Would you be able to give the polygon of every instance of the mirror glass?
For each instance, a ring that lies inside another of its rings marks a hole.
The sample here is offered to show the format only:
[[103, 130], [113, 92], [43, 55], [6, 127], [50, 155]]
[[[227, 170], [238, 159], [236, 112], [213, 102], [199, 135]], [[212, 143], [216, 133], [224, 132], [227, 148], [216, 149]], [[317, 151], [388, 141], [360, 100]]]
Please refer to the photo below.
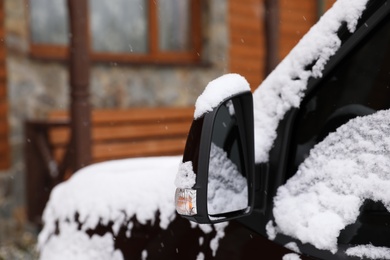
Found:
[[220, 106], [216, 114], [213, 127], [210, 151], [208, 179], [207, 202], [209, 215], [216, 215], [246, 209], [248, 206], [248, 183], [245, 174], [246, 173], [244, 160], [243, 145], [240, 136], [240, 127], [237, 121], [237, 117], [241, 115], [236, 114], [235, 104], [239, 105], [239, 98], [226, 101]]

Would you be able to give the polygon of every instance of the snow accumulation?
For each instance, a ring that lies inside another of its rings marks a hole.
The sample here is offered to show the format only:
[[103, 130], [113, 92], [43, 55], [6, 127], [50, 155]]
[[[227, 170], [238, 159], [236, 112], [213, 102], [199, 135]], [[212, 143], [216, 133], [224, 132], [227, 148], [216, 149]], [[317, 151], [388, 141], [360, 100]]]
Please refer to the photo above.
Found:
[[206, 113], [210, 112], [220, 104], [224, 100], [239, 93], [243, 92], [250, 91], [250, 86], [246, 79], [238, 74], [232, 73], [230, 74], [226, 74], [219, 77], [210, 82], [206, 87], [203, 92], [196, 101], [195, 106], [194, 118], [196, 119], [199, 118]]
[[283, 260], [301, 260], [300, 256], [297, 254], [293, 253], [289, 253], [289, 254], [284, 255], [282, 259]]
[[236, 165], [228, 158], [227, 154], [223, 149], [212, 143], [210, 151], [210, 158], [208, 188], [208, 210], [210, 214], [217, 214], [244, 209], [248, 206], [248, 197], [247, 180], [239, 171]]
[[[269, 152], [276, 137], [276, 130], [279, 122], [290, 108], [299, 106], [301, 100], [309, 78], [312, 77], [321, 77], [325, 65], [328, 60], [339, 49], [341, 42], [336, 34], [342, 23], [346, 22], [350, 33], [356, 29], [357, 21], [365, 7], [368, 0], [338, 0], [321, 18], [300, 41], [296, 46], [283, 60], [277, 67], [263, 82], [259, 88], [255, 90], [254, 95], [255, 151], [255, 161], [258, 163], [267, 162]], [[306, 68], [314, 63], [311, 69]]]
[[298, 246], [295, 242], [290, 242], [284, 245], [286, 246], [283, 246], [297, 253], [301, 253]]
[[310, 243], [320, 249], [329, 250], [333, 252], [337, 251], [337, 239], [342, 229], [355, 222], [360, 212], [359, 210], [365, 200], [381, 201], [389, 211], [390, 208], [390, 110], [383, 110], [368, 116], [360, 117], [351, 120], [329, 135], [312, 149], [308, 158], [300, 165], [296, 174], [288, 180], [285, 185], [280, 186], [274, 199], [275, 206], [273, 210], [276, 224], [275, 231], [297, 238], [304, 243]]
[[188, 162], [184, 162], [180, 163], [175, 180], [175, 183], [174, 181], [176, 187], [179, 188], [185, 189], [185, 188], [189, 189], [193, 187], [195, 185], [196, 181], [196, 174], [194, 173], [193, 168], [192, 161], [186, 161]]
[[[174, 181], [178, 166], [181, 160], [181, 156], [172, 156], [170, 157], [156, 157], [115, 160], [91, 165], [80, 170], [67, 181], [60, 184], [54, 188], [43, 214], [44, 227], [39, 235], [38, 244], [41, 254], [41, 260], [48, 259], [85, 259], [123, 259], [121, 252], [114, 250], [113, 239], [126, 220], [126, 216], [135, 216], [140, 223], [145, 224], [150, 220], [154, 221], [156, 211], [160, 211], [160, 227], [166, 229], [171, 221], [175, 218], [174, 195], [175, 190]], [[94, 236], [90, 237], [84, 232], [88, 229], [94, 229], [98, 223], [107, 224], [111, 221], [114, 223], [113, 228], [114, 234], [107, 234], [103, 236]], [[220, 225], [215, 227], [217, 233], [214, 242], [214, 252], [225, 226]], [[198, 227], [206, 234], [213, 230], [209, 225], [193, 225]], [[83, 224], [80, 231], [76, 223], [72, 222], [76, 211], [79, 215], [79, 221]], [[59, 234], [55, 236], [57, 220], [59, 224]], [[128, 225], [128, 235], [131, 235], [132, 224]]]
[[346, 254], [350, 256], [354, 256], [362, 258], [379, 259], [385, 260], [390, 259], [390, 249], [386, 247], [377, 247], [370, 245], [361, 245], [347, 249]]
[[110, 259], [115, 260], [119, 260], [123, 259], [122, 253], [118, 250], [114, 250], [114, 240], [112, 234], [107, 233], [102, 236], [94, 235], [90, 237], [84, 232], [78, 231], [76, 223], [71, 223], [59, 222], [59, 228], [61, 231], [58, 236], [53, 236], [45, 245], [43, 250], [41, 250], [40, 259], [75, 260], [87, 260], [85, 259], [103, 260]]

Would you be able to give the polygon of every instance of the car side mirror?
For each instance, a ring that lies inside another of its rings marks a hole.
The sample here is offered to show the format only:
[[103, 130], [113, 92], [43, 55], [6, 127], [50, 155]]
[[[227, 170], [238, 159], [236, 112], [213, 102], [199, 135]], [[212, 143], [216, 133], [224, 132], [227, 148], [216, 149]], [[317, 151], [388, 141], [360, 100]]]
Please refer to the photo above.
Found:
[[177, 212], [190, 220], [200, 223], [217, 223], [249, 215], [253, 209], [254, 201], [254, 138], [252, 93], [248, 91], [229, 98], [220, 103], [214, 110], [193, 121], [188, 137], [183, 157], [183, 162], [180, 167], [176, 184], [177, 188], [175, 196], [175, 203]]

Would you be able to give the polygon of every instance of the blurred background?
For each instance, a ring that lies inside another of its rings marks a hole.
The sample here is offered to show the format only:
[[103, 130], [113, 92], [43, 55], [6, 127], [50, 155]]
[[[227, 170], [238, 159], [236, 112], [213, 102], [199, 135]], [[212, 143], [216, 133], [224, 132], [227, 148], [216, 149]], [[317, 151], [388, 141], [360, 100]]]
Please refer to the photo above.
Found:
[[[134, 115], [138, 109], [155, 108], [170, 108], [172, 112], [191, 107], [208, 82], [226, 73], [238, 73], [245, 77], [254, 91], [265, 77], [332, 4], [334, 0], [112, 0], [78, 0], [0, 0], [0, 259], [35, 259], [37, 255], [33, 248], [41, 226], [40, 217], [45, 203], [53, 186], [67, 178], [76, 170], [86, 165], [104, 159], [98, 159], [90, 116], [99, 110], [114, 114], [118, 111]], [[50, 130], [59, 126], [66, 128], [68, 132], [62, 152], [56, 152]], [[125, 153], [118, 153], [107, 159], [125, 158], [133, 156]], [[106, 148], [106, 153], [115, 148]], [[66, 150], [71, 151], [68, 158]]]

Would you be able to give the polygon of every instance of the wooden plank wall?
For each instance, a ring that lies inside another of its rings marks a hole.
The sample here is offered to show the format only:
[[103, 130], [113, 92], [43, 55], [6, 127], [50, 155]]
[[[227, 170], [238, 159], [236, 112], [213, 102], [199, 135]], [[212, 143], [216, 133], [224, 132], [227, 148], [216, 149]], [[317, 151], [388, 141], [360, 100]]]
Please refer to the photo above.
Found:
[[[265, 47], [264, 36], [264, 0], [229, 0], [228, 16], [229, 22], [230, 43], [229, 52], [229, 71], [241, 74], [247, 79], [251, 86], [252, 90], [257, 88], [264, 78]], [[318, 19], [318, 6], [321, 1], [309, 0], [279, 0], [280, 15], [279, 40], [279, 59], [282, 60], [299, 41], [302, 37]], [[336, 0], [323, 0], [325, 10], [329, 8]]]
[[5, 38], [4, 13], [4, 0], [0, 0], [0, 170], [4, 170], [10, 167], [10, 148], [8, 136], [9, 131], [8, 120], [8, 103], [7, 99], [6, 76], [6, 64], [5, 60], [6, 54]]
[[263, 0], [229, 0], [228, 4], [229, 34], [230, 39], [229, 56], [229, 71], [240, 74], [247, 79], [253, 91], [258, 87], [264, 76], [264, 63], [263, 61], [265, 57], [264, 46], [265, 45], [263, 36], [264, 32], [262, 17], [263, 17]]
[[[280, 40], [279, 44], [280, 48], [279, 55], [282, 60], [290, 51], [308, 31], [318, 20], [318, 9], [321, 1], [307, 0], [280, 0]], [[336, 0], [323, 0], [323, 6], [325, 11], [331, 7]]]

